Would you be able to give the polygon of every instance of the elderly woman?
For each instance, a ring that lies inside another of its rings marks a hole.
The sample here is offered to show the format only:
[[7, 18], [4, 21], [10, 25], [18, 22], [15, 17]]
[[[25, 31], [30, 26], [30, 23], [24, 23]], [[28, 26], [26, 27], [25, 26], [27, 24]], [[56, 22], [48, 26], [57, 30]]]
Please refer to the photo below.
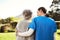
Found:
[[[30, 20], [32, 16], [32, 12], [29, 10], [24, 10], [23, 12], [24, 20], [23, 20], [19, 22], [18, 23], [16, 27], [17, 31], [20, 32], [24, 32], [28, 30], [29, 28], [28, 27], [30, 23]], [[18, 35], [16, 36], [16, 40], [34, 40], [34, 38], [33, 33], [31, 36], [27, 37], [23, 37]], [[17, 35], [17, 32], [16, 33]]]

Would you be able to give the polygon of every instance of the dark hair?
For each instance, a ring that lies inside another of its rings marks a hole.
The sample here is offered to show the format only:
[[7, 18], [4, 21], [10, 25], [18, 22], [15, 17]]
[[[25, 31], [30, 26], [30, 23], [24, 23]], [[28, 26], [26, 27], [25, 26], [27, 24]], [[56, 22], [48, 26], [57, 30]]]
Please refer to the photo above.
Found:
[[24, 9], [23, 14], [26, 20], [30, 19], [32, 15], [32, 12], [29, 10], [25, 10]]
[[38, 11], [42, 10], [45, 14], [47, 10], [43, 7], [39, 7], [41, 8], [38, 8]]
[[47, 17], [50, 17], [49, 14], [44, 15]]

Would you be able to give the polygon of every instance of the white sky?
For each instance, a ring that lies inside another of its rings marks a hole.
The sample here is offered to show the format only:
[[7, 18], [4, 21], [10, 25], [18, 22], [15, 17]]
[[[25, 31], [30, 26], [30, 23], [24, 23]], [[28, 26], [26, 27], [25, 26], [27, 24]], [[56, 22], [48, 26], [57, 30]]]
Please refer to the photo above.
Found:
[[50, 4], [51, 5], [52, 0], [0, 0], [0, 18], [6, 18], [12, 16], [17, 16], [21, 14], [24, 9], [30, 9], [33, 13], [35, 17], [36, 13], [36, 12], [39, 7], [44, 6], [48, 11], [49, 9]]

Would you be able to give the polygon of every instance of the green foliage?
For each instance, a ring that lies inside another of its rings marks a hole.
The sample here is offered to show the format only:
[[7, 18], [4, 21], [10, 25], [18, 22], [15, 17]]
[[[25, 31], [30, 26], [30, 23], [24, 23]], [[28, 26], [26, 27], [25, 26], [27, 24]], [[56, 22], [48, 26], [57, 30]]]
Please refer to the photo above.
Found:
[[59, 19], [60, 15], [60, 5], [59, 7], [60, 1], [59, 0], [57, 1], [58, 0], [53, 0], [51, 5], [50, 6], [51, 10], [49, 12], [51, 18], [52, 16], [52, 18], [56, 20], [54, 21], [60, 21], [60, 17]]
[[19, 18], [13, 17], [9, 17], [5, 19], [0, 19], [0, 24], [4, 24], [14, 22], [18, 22]]

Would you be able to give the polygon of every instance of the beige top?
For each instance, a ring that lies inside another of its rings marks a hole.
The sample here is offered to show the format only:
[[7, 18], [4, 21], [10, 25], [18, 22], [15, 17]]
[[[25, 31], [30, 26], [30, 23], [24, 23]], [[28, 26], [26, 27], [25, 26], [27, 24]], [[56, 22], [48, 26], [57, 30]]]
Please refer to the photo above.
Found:
[[[30, 22], [26, 20], [25, 20], [18, 22], [18, 23], [16, 27], [17, 31], [24, 32], [28, 30], [28, 25], [29, 27]], [[32, 35], [28, 37], [24, 37], [18, 36], [17, 35], [16, 40], [34, 40], [34, 36]]]

